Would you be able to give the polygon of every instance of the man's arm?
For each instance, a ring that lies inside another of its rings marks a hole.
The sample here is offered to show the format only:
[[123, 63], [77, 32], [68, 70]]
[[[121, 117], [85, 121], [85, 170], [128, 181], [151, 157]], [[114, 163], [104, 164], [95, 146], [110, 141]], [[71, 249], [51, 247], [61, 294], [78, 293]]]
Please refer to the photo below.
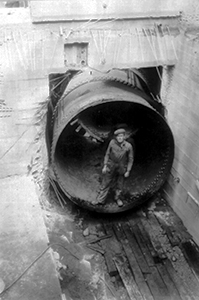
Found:
[[111, 150], [112, 144], [112, 140], [111, 140], [106, 151], [106, 153], [104, 159], [104, 166], [106, 166], [108, 162]]
[[108, 170], [107, 165], [109, 158], [112, 145], [112, 143], [110, 142], [105, 155], [104, 160], [104, 165], [102, 171], [102, 172], [104, 175], [107, 171]]
[[134, 159], [134, 155], [133, 148], [131, 144], [129, 144], [128, 157], [127, 171], [126, 172], [124, 175], [126, 177], [128, 177], [132, 167]]

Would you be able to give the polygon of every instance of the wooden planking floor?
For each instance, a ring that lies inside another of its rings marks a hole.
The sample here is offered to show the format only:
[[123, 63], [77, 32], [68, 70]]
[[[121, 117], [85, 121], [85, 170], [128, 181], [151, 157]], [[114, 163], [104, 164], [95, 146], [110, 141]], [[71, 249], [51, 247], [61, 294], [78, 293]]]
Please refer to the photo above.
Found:
[[[166, 201], [159, 196], [146, 206], [136, 212], [124, 214], [117, 216], [111, 216], [104, 218], [100, 218], [97, 226], [101, 233], [111, 235], [109, 239], [100, 241], [98, 245], [102, 248], [109, 278], [114, 278], [114, 280], [110, 280], [112, 288], [119, 299], [124, 299], [121, 295], [120, 289], [122, 283], [123, 289], [123, 296], [125, 289], [125, 300], [199, 300], [199, 252], [197, 247], [194, 243], [180, 220], [173, 211], [167, 204]], [[194, 255], [194, 262], [192, 258]]]

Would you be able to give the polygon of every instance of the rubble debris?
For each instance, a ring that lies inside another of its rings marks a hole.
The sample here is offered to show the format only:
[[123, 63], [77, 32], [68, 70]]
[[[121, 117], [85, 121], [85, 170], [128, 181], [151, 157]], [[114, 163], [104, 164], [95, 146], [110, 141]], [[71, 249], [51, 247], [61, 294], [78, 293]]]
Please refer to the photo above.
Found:
[[89, 228], [86, 228], [83, 232], [83, 236], [85, 236], [85, 237], [89, 235], [90, 233], [89, 232]]

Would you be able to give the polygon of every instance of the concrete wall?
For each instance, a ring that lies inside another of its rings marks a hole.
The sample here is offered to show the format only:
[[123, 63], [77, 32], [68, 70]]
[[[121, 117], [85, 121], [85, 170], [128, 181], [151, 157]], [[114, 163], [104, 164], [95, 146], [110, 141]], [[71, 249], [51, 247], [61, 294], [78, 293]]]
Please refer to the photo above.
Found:
[[0, 10], [1, 29], [0, 40], [0, 80], [1, 84], [0, 95], [0, 127], [1, 125], [0, 138], [1, 145], [0, 154], [0, 177], [4, 177], [14, 175], [23, 174], [27, 172], [27, 167], [31, 160], [31, 158], [37, 147], [35, 140], [38, 134], [38, 126], [35, 126], [36, 120], [35, 115], [39, 107], [39, 103], [45, 100], [48, 95], [48, 79], [46, 73], [42, 68], [42, 64], [38, 67], [39, 62], [35, 63], [33, 51], [34, 47], [36, 48], [33, 38], [35, 31], [31, 32], [32, 29], [29, 14], [27, 9], [4, 9]]
[[0, 154], [0, 177], [23, 174], [28, 172], [27, 171], [33, 156], [39, 151], [40, 143], [37, 142], [40, 137], [41, 124], [38, 124], [38, 120], [42, 120], [42, 114], [45, 110], [41, 111], [42, 102], [45, 102], [49, 94], [48, 69], [52, 68], [52, 62], [59, 68], [61, 59], [60, 53], [54, 53], [53, 50], [57, 41], [57, 36], [44, 28], [40, 31], [32, 24], [30, 16], [30, 9], [18, 8], [12, 9], [4, 8], [0, 10], [0, 23], [1, 27], [0, 42], [0, 79], [1, 83], [0, 96], [0, 127], [1, 125], [0, 138], [1, 145]]
[[145, 16], [152, 18], [156, 15], [160, 17], [165, 16], [176, 13], [181, 5], [178, 0], [149, 0], [134, 1], [126, 0], [113, 0], [109, 1], [85, 0], [83, 1], [79, 0], [67, 1], [61, 0], [57, 1], [51, 0], [46, 1], [38, 0], [32, 0], [31, 3], [31, 15], [34, 22], [46, 21], [77, 20], [96, 19], [98, 20], [114, 18], [132, 19], [137, 17], [141, 18]]
[[181, 23], [181, 34], [182, 38], [177, 49], [178, 53], [178, 62], [172, 70], [165, 69], [164, 82], [166, 85], [166, 89], [163, 89], [163, 98], [168, 111], [168, 120], [174, 135], [176, 145], [175, 152], [175, 158], [170, 178], [165, 186], [165, 192], [171, 205], [181, 218], [185, 225], [196, 241], [199, 245], [199, 190], [197, 187], [197, 181], [199, 177], [199, 100], [199, 38], [198, 34], [199, 24], [199, 4], [195, 1], [191, 1], [189, 5], [184, 7]]

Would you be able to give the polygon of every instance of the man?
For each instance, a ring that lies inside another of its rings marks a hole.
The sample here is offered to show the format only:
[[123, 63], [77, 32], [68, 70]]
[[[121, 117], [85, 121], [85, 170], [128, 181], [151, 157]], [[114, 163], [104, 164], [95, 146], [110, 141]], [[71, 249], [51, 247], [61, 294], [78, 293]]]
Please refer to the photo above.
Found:
[[133, 163], [134, 157], [133, 148], [131, 144], [125, 140], [126, 136], [126, 131], [122, 128], [118, 128], [114, 133], [115, 138], [111, 140], [107, 149], [104, 159], [104, 165], [102, 171], [103, 175], [102, 185], [100, 189], [99, 193], [97, 197], [98, 203], [104, 204], [106, 200], [106, 197], [112, 184], [115, 179], [116, 181], [115, 200], [119, 206], [123, 206], [123, 202], [120, 198], [123, 190], [124, 178], [129, 177], [130, 173]]

